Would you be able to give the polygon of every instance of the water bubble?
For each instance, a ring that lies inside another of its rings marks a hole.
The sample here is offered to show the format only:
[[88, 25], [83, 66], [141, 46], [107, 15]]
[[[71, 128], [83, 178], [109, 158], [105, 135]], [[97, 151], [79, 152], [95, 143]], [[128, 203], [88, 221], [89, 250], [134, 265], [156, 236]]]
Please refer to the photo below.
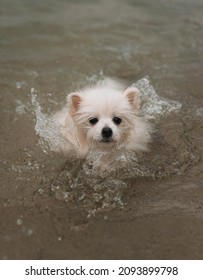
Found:
[[22, 218], [18, 218], [16, 221], [16, 224], [20, 226], [21, 225], [23, 224], [23, 219]]
[[27, 229], [26, 232], [27, 235], [30, 236], [33, 234], [33, 230], [31, 229]]
[[26, 88], [27, 84], [25, 81], [20, 81], [16, 82], [16, 88], [18, 89], [22, 89]]
[[197, 108], [196, 111], [196, 115], [201, 118], [203, 118], [203, 107], [199, 107], [201, 108]]
[[26, 113], [26, 111], [27, 107], [23, 104], [21, 100], [16, 100], [17, 106], [15, 109], [15, 111], [18, 115], [22, 115]]
[[29, 76], [35, 79], [39, 77], [39, 73], [37, 71], [33, 70], [32, 70], [28, 72], [28, 76]]

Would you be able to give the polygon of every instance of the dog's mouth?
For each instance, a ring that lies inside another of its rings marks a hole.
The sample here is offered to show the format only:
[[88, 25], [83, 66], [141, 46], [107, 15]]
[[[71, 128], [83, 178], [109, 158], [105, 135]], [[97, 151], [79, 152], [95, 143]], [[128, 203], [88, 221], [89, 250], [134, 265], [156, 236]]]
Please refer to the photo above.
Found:
[[103, 138], [103, 140], [102, 138], [100, 142], [103, 143], [110, 143], [117, 142], [112, 138]]

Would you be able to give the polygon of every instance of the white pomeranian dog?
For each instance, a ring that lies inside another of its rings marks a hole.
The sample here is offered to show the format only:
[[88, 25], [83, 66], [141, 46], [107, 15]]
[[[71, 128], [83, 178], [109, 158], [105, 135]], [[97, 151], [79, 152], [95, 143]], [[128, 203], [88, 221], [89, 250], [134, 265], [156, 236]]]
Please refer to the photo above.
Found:
[[90, 151], [96, 152], [97, 151], [104, 152], [110, 156], [112, 151], [118, 150], [122, 147], [126, 150], [138, 152], [147, 150], [147, 145], [151, 139], [150, 134], [150, 127], [146, 121], [139, 115], [140, 101], [140, 94], [138, 89], [134, 86], [124, 89], [120, 82], [107, 78], [91, 87], [85, 88], [80, 91], [71, 93], [67, 97], [67, 106], [61, 111], [55, 114], [54, 117], [63, 127], [63, 134], [68, 144], [63, 147], [63, 153], [67, 155], [74, 153], [78, 158], [85, 158]]

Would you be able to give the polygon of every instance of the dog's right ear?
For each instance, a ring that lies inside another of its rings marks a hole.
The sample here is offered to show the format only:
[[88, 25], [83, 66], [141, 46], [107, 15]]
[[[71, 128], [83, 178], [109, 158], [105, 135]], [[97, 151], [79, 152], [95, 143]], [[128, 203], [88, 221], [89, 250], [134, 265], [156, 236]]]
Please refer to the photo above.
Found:
[[128, 101], [135, 110], [139, 109], [140, 105], [140, 93], [137, 87], [133, 86], [128, 88], [124, 91], [124, 95], [128, 100]]
[[70, 93], [67, 97], [68, 106], [70, 110], [71, 115], [72, 114], [76, 113], [79, 109], [81, 101], [82, 101], [80, 96], [79, 93], [75, 92], [74, 93]]

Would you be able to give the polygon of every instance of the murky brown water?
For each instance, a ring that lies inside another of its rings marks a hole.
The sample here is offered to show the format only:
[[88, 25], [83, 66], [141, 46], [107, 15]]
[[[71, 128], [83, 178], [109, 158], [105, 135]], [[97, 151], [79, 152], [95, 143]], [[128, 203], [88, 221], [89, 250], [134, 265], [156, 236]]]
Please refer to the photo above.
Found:
[[[147, 0], [105, 1], [65, 1], [1, 0], [0, 9], [0, 92], [1, 96], [0, 159], [1, 177], [0, 194], [0, 259], [7, 259], [203, 259], [203, 254], [203, 124], [203, 5], [202, 0], [163, 0], [151, 1]], [[66, 94], [102, 77], [104, 75], [119, 78], [130, 84], [146, 76], [150, 77], [151, 83], [159, 97], [176, 101], [183, 105], [181, 110], [163, 115], [157, 121], [150, 152], [142, 156], [138, 165], [132, 161], [129, 165], [126, 160], [119, 168], [102, 177], [93, 171], [83, 162], [68, 163], [61, 155], [50, 151], [35, 132], [36, 117], [30, 94], [31, 87], [37, 90], [37, 98], [44, 113], [52, 114], [64, 105]]]

